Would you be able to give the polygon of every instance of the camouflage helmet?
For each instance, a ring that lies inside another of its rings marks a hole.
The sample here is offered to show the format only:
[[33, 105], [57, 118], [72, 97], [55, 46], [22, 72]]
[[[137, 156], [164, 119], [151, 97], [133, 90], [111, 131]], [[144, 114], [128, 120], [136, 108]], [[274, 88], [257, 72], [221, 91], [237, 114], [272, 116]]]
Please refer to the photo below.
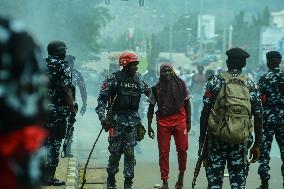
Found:
[[62, 41], [57, 40], [49, 42], [48, 47], [47, 45], [47, 50], [49, 55], [55, 55], [66, 54], [66, 48], [67, 50], [66, 44]]
[[30, 124], [30, 125], [39, 123], [46, 111], [47, 97], [47, 90], [46, 86], [47, 82], [47, 78], [44, 74], [42, 65], [39, 60], [39, 49], [32, 38], [23, 28], [22, 24], [14, 21], [10, 21], [4, 18], [0, 17], [0, 93], [0, 114], [4, 119], [0, 119], [0, 132], [6, 132], [25, 125]]

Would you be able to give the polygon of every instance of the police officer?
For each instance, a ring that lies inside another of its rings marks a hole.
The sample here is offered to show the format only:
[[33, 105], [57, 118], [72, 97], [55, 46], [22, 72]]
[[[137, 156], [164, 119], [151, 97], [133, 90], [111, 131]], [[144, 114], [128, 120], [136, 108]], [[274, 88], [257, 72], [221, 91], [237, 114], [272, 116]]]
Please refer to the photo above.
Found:
[[190, 90], [192, 94], [193, 115], [193, 117], [192, 115], [194, 124], [197, 124], [198, 120], [198, 115], [200, 108], [201, 110], [202, 99], [202, 95], [203, 91], [202, 90], [206, 82], [206, 77], [204, 73], [204, 66], [202, 65], [197, 65], [197, 67], [198, 73], [194, 74], [192, 77], [191, 83]]
[[[271, 145], [273, 140], [274, 134], [280, 150], [282, 162], [284, 162], [284, 99], [284, 91], [283, 87], [284, 83], [284, 73], [279, 68], [281, 61], [281, 54], [276, 51], [271, 51], [266, 54], [267, 62], [268, 72], [261, 76], [259, 80], [258, 85], [262, 100], [264, 112], [263, 137], [261, 143], [261, 156], [259, 161], [260, 165], [258, 171], [261, 181], [260, 189], [267, 189], [270, 176], [268, 172], [270, 169], [269, 165]], [[281, 168], [282, 174], [284, 177], [284, 167], [283, 163]]]
[[[107, 181], [107, 189], [116, 189], [115, 175], [119, 170], [119, 162], [122, 154], [124, 154], [124, 189], [132, 189], [132, 180], [134, 177], [134, 167], [136, 163], [134, 153], [134, 148], [136, 144], [137, 131], [137, 127], [142, 123], [138, 111], [141, 94], [148, 92], [149, 94], [149, 90], [146, 91], [143, 83], [136, 74], [139, 62], [138, 56], [134, 53], [130, 52], [123, 52], [119, 58], [119, 65], [124, 67], [123, 69], [112, 74], [103, 82], [98, 100], [98, 106], [95, 108], [102, 125], [106, 129], [108, 129], [109, 125], [113, 128], [113, 132], [109, 139], [109, 150], [110, 154], [107, 169], [108, 176]], [[111, 118], [106, 118], [105, 111], [107, 103], [110, 98], [113, 100], [112, 105], [113, 111]]]
[[52, 41], [47, 45], [48, 57], [46, 59], [47, 73], [49, 81], [48, 94], [50, 99], [49, 110], [49, 117], [46, 126], [50, 134], [46, 143], [46, 146], [48, 150], [48, 158], [46, 162], [45, 168], [44, 185], [52, 185], [57, 186], [66, 184], [64, 181], [60, 181], [54, 177], [56, 169], [58, 165], [59, 161], [59, 155], [61, 144], [66, 132], [67, 120], [70, 115], [70, 122], [72, 125], [75, 121], [75, 117], [76, 111], [73, 103], [72, 90], [72, 83], [71, 72], [70, 68], [68, 64], [65, 60], [66, 52], [66, 46], [64, 42], [60, 41]]
[[[72, 90], [73, 98], [73, 103], [75, 104], [75, 108], [78, 109], [78, 106], [76, 102], [76, 86], [79, 88], [82, 101], [82, 106], [80, 110], [80, 114], [83, 115], [85, 114], [87, 105], [87, 92], [83, 76], [77, 69], [74, 69], [74, 65], [76, 57], [71, 55], [66, 55], [66, 56], [65, 60], [67, 61], [70, 67], [72, 75], [73, 91]], [[66, 155], [68, 157], [73, 157], [73, 155], [71, 152], [71, 146], [73, 139], [73, 130], [74, 132], [73, 126], [68, 121], [68, 126], [66, 134], [65, 140], [67, 140]]]
[[78, 71], [78, 70], [74, 68], [74, 64], [76, 59], [76, 57], [71, 55], [67, 55], [66, 57], [66, 61], [67, 61], [70, 67], [72, 75], [72, 81], [74, 86], [79, 88], [82, 102], [82, 106], [80, 110], [80, 114], [83, 115], [85, 114], [87, 105], [87, 92], [85, 82], [82, 73]]
[[[206, 175], [208, 182], [208, 189], [218, 189], [222, 188], [224, 169], [227, 161], [227, 167], [229, 172], [231, 188], [234, 189], [244, 189], [248, 172], [248, 163], [246, 157], [246, 152], [250, 145], [252, 138], [247, 143], [247, 148], [244, 143], [238, 144], [232, 144], [218, 139], [211, 136], [209, 131], [208, 156], [206, 159]], [[200, 132], [201, 130], [199, 141], [203, 142], [209, 115], [219, 91], [226, 80], [218, 74], [211, 77], [206, 84], [206, 90], [203, 99], [204, 106], [201, 113], [200, 124]], [[255, 162], [258, 158], [262, 123], [262, 109], [260, 95], [254, 83], [248, 78], [245, 84], [249, 87], [249, 89], [252, 108], [252, 114], [254, 115], [254, 119], [255, 141], [251, 151], [253, 158], [251, 162]], [[241, 48], [232, 48], [225, 53], [228, 57], [227, 62], [228, 73], [233, 77], [236, 77], [241, 74], [243, 68], [246, 64], [246, 59], [250, 55]]]
[[147, 71], [147, 72], [143, 74], [143, 81], [147, 82], [149, 85], [150, 86], [152, 87], [153, 86], [157, 83], [159, 79], [157, 75], [157, 71], [155, 69], [155, 65], [157, 64], [152, 65], [154, 64], [150, 64], [149, 66], [148, 64]]
[[0, 92], [0, 157], [0, 189], [24, 189], [39, 188], [41, 183], [41, 156], [43, 156], [42, 149], [42, 145], [47, 135], [46, 131], [43, 127], [47, 111], [45, 104], [47, 103], [47, 81], [42, 68], [39, 63], [39, 49], [30, 35], [26, 31], [22, 24], [16, 21], [11, 21], [4, 18], [0, 17]]

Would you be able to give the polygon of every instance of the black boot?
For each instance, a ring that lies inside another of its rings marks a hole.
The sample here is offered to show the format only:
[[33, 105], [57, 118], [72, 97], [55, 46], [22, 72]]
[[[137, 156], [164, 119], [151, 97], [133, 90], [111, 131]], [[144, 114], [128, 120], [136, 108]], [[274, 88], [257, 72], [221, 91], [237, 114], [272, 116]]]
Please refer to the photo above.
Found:
[[67, 145], [66, 150], [66, 157], [72, 158], [73, 156], [73, 155], [71, 151], [71, 145], [73, 140], [70, 139]]
[[262, 180], [261, 183], [260, 187], [256, 189], [268, 189], [268, 180]]
[[53, 185], [54, 186], [60, 186], [65, 185], [65, 182], [63, 181], [61, 181], [57, 179], [53, 176], [55, 176], [56, 167], [46, 167], [45, 170], [45, 174], [43, 182], [44, 187], [45, 186], [49, 186]]
[[124, 189], [135, 189], [132, 187], [133, 181], [132, 183], [132, 178], [125, 178], [124, 183]]
[[42, 179], [42, 185], [45, 186], [51, 186], [53, 182], [53, 172], [51, 167], [45, 167], [43, 168]]
[[52, 167], [53, 169], [53, 181], [52, 185], [55, 186], [60, 186], [65, 185], [65, 181], [61, 181], [56, 178], [55, 177], [56, 167]]
[[115, 177], [115, 175], [110, 175], [109, 173], [107, 180], [107, 189], [117, 189]]
[[56, 186], [60, 186], [65, 185], [65, 181], [62, 181], [58, 179], [54, 178], [53, 179], [53, 184], [51, 185]]

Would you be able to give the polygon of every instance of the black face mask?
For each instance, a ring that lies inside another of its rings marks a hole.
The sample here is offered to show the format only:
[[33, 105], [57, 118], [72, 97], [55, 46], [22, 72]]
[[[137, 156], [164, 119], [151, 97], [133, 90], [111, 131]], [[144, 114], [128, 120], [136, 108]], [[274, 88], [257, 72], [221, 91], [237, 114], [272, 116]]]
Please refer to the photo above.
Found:
[[56, 55], [62, 60], [65, 60], [66, 56], [66, 53], [64, 53]]

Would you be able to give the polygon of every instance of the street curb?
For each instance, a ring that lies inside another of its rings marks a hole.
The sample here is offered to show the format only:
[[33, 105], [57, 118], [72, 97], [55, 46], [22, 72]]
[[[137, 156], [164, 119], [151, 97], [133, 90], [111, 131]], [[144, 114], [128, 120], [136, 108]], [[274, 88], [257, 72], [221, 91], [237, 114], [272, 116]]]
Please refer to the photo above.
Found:
[[78, 159], [75, 157], [73, 157], [69, 159], [67, 171], [66, 185], [66, 189], [75, 189], [79, 188], [78, 184], [79, 178], [79, 166]]
[[69, 158], [68, 166], [67, 170], [66, 183], [66, 189], [78, 189], [79, 187], [79, 170], [80, 172], [79, 162], [77, 156], [77, 148], [76, 140], [74, 140], [73, 145], [72, 143], [71, 149], [73, 156], [72, 158]]

